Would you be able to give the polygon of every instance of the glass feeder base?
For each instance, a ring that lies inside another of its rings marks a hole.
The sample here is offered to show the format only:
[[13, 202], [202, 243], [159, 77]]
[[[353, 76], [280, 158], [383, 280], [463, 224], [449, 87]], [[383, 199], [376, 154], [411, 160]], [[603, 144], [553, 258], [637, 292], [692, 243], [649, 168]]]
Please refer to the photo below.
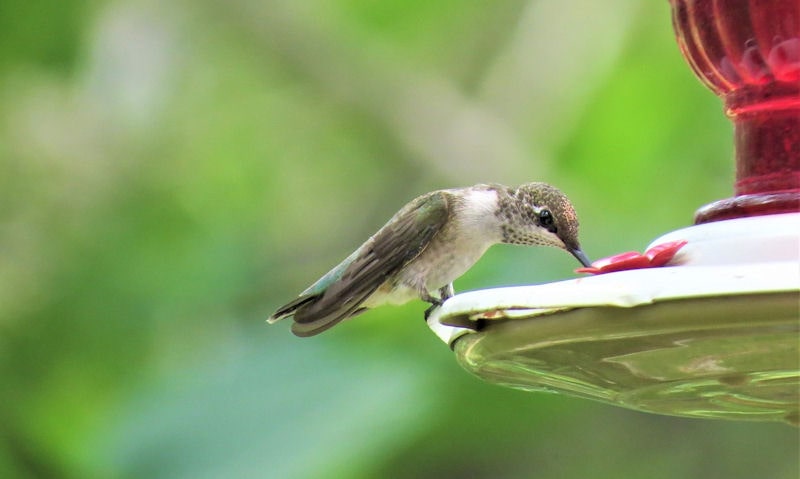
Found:
[[482, 332], [461, 336], [453, 345], [456, 357], [464, 368], [486, 381], [523, 390], [560, 392], [646, 412], [689, 417], [787, 422], [796, 426], [800, 420], [798, 409], [800, 345], [798, 341], [800, 297], [796, 291], [718, 298], [714, 297], [662, 302], [633, 309], [607, 308], [587, 308], [522, 319], [494, 321]]

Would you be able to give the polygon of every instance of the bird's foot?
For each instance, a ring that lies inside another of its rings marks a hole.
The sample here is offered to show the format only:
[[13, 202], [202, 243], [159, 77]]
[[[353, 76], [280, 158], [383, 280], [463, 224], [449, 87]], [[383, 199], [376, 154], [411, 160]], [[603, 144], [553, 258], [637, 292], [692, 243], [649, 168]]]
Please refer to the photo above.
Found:
[[431, 306], [424, 311], [424, 319], [427, 323], [427, 321], [431, 313], [437, 308], [441, 306], [441, 304], [439, 304], [433, 303], [435, 304], [431, 304]]
[[438, 289], [439, 298], [435, 297], [426, 291], [422, 291], [420, 295], [424, 301], [431, 303], [431, 305], [424, 313], [424, 318], [426, 322], [433, 311], [444, 303], [448, 299], [454, 295], [454, 291], [452, 283], [449, 284]]
[[453, 284], [449, 283], [438, 290], [440, 299], [443, 302], [448, 299], [454, 295], [454, 291]]

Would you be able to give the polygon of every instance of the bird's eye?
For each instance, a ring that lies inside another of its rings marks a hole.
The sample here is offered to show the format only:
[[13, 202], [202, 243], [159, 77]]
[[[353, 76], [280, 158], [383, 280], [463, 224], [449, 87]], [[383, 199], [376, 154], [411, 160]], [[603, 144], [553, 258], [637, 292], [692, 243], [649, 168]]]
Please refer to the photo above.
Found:
[[552, 232], [555, 232], [556, 229], [554, 219], [552, 213], [547, 209], [543, 209], [538, 213], [539, 219], [539, 224], [543, 227], [547, 229]]

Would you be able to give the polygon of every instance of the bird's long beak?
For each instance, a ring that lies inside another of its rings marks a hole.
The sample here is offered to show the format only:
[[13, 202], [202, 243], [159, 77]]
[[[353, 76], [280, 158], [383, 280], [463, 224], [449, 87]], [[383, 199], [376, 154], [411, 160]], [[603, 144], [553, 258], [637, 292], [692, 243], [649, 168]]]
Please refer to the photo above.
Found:
[[576, 248], [569, 251], [574, 257], [578, 259], [583, 266], [587, 267], [591, 267], [591, 262], [584, 252], [580, 248]]

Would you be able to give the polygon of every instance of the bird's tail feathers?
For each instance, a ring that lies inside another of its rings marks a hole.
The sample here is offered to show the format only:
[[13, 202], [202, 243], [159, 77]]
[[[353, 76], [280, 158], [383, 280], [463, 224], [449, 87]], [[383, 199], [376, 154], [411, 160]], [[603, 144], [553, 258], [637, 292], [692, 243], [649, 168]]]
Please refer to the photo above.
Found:
[[375, 289], [362, 291], [359, 295], [351, 297], [349, 301], [343, 302], [329, 300], [323, 293], [301, 295], [293, 301], [278, 309], [267, 321], [271, 324], [288, 317], [293, 317], [292, 331], [296, 336], [305, 337], [316, 335], [334, 326], [343, 320], [361, 313], [367, 309], [362, 306], [364, 299], [370, 295]]
[[280, 320], [293, 315], [298, 308], [319, 298], [318, 293], [313, 295], [302, 295], [291, 302], [281, 307], [267, 319], [268, 324], [273, 324]]
[[331, 328], [343, 320], [354, 316], [366, 311], [367, 308], [360, 307], [356, 307], [355, 311], [353, 308], [335, 310], [323, 315], [313, 315], [307, 318], [295, 318], [295, 322], [292, 325], [292, 331], [296, 336], [303, 337], [307, 337], [316, 335]]

